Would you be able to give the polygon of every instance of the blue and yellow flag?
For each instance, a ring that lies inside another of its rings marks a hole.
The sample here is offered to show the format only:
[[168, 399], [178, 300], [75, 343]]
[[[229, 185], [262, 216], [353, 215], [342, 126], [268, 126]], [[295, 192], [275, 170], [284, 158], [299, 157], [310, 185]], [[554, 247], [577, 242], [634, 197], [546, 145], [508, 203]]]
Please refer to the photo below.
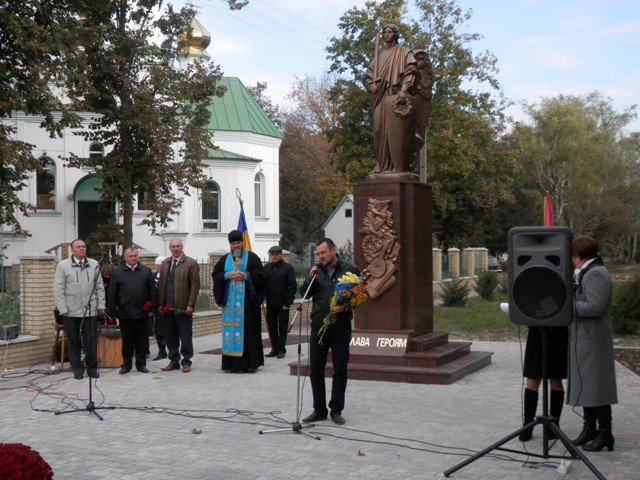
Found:
[[242, 234], [243, 240], [243, 248], [249, 251], [252, 251], [251, 244], [249, 234], [244, 211], [243, 206], [243, 201], [239, 199], [240, 205], [240, 212], [237, 229]]

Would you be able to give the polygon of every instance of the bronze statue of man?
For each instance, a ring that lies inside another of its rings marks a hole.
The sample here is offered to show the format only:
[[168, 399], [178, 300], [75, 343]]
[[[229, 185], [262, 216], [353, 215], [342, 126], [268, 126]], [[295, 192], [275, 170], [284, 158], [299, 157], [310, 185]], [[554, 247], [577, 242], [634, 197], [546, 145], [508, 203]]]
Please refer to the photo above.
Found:
[[[423, 145], [428, 111], [428, 105], [431, 94], [431, 66], [428, 60], [419, 62], [412, 50], [398, 44], [399, 30], [395, 24], [386, 24], [381, 35], [386, 47], [379, 51], [377, 38], [374, 58], [366, 72], [363, 83], [370, 96], [374, 130], [374, 144], [377, 160], [377, 166], [373, 173], [386, 173], [409, 172], [414, 158], [414, 152]], [[420, 51], [421, 56], [427, 57], [425, 51]]]

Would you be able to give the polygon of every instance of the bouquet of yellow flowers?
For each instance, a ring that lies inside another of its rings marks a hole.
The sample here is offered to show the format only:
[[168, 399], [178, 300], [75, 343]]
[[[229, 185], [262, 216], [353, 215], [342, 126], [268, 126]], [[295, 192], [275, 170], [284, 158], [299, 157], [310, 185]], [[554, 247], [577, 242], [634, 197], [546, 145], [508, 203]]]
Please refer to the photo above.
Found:
[[[346, 310], [352, 310], [358, 307], [368, 300], [369, 296], [366, 289], [366, 282], [356, 275], [350, 272], [347, 272], [339, 278], [334, 290], [334, 293], [330, 302], [330, 309], [336, 306], [342, 306]], [[321, 344], [328, 327], [337, 321], [336, 314], [330, 313], [324, 319], [321, 327], [318, 333], [319, 338], [317, 343]]]

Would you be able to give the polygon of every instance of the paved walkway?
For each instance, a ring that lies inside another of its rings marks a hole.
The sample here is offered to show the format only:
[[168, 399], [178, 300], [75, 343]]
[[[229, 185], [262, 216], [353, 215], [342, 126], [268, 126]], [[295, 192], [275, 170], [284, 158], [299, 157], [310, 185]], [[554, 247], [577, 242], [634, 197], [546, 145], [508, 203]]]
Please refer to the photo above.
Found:
[[[6, 374], [0, 380], [0, 442], [24, 442], [40, 452], [53, 468], [56, 480], [189, 479], [257, 480], [278, 479], [416, 479], [445, 478], [441, 472], [461, 462], [470, 451], [482, 449], [517, 428], [520, 421], [520, 349], [517, 343], [475, 342], [473, 349], [495, 351], [491, 365], [449, 386], [350, 381], [347, 391], [346, 426], [339, 427], [330, 422], [319, 422], [312, 431], [321, 437], [321, 441], [289, 432], [259, 436], [258, 430], [286, 426], [278, 419], [295, 419], [296, 377], [289, 375], [287, 363], [295, 359], [293, 346], [284, 360], [266, 358], [266, 366], [254, 374], [227, 374], [220, 371], [220, 355], [195, 355], [192, 373], [160, 372], [165, 362], [150, 362], [151, 374], [118, 375], [117, 369], [103, 369], [93, 394], [96, 403], [123, 408], [101, 411], [104, 422], [86, 412], [61, 415], [31, 409], [62, 409], [70, 398], [88, 396], [88, 383], [74, 380], [69, 372], [46, 376]], [[615, 452], [589, 453], [589, 458], [609, 480], [640, 479], [640, 378], [617, 364], [620, 404], [613, 408]], [[450, 476], [455, 479], [549, 479], [562, 477], [555, 469], [537, 465], [523, 466], [523, 462], [484, 457]], [[566, 408], [560, 424], [569, 436], [575, 436], [582, 425], [579, 417]], [[580, 462], [573, 462], [565, 479], [595, 479]], [[196, 353], [220, 346], [219, 334], [196, 339]], [[311, 390], [308, 381], [304, 383], [303, 417], [311, 411]], [[541, 451], [541, 431], [535, 431], [533, 440], [525, 445], [532, 451]], [[45, 387], [49, 395], [37, 395], [34, 386]], [[519, 449], [517, 441], [509, 445]]]

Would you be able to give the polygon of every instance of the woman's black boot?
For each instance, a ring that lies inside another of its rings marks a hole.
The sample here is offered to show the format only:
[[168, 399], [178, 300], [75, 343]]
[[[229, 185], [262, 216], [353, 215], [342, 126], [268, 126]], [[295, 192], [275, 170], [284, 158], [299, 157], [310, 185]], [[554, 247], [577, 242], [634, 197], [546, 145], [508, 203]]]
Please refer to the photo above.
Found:
[[[565, 396], [564, 391], [560, 390], [556, 390], [550, 389], [550, 405], [549, 412], [552, 417], [554, 417], [554, 423], [559, 426], [559, 419], [561, 415]], [[550, 429], [548, 431], [548, 439], [552, 440], [557, 438], [556, 434]]]
[[[525, 388], [524, 395], [524, 411], [523, 426], [526, 425], [534, 420], [537, 408], [538, 398], [538, 392], [530, 389]], [[532, 438], [533, 427], [532, 427], [524, 431], [519, 434], [519, 441], [523, 442], [528, 441]]]
[[598, 430], [597, 435], [593, 441], [583, 446], [583, 450], [593, 452], [597, 452], [606, 447], [608, 451], [614, 451], [614, 438], [612, 435], [611, 430], [612, 418], [610, 405], [596, 407], [596, 412], [598, 423]]
[[584, 445], [588, 443], [593, 441], [597, 435], [596, 422], [597, 415], [596, 414], [596, 407], [583, 407], [584, 415], [584, 420], [583, 429], [579, 436], [571, 441], [574, 445], [579, 446]]

